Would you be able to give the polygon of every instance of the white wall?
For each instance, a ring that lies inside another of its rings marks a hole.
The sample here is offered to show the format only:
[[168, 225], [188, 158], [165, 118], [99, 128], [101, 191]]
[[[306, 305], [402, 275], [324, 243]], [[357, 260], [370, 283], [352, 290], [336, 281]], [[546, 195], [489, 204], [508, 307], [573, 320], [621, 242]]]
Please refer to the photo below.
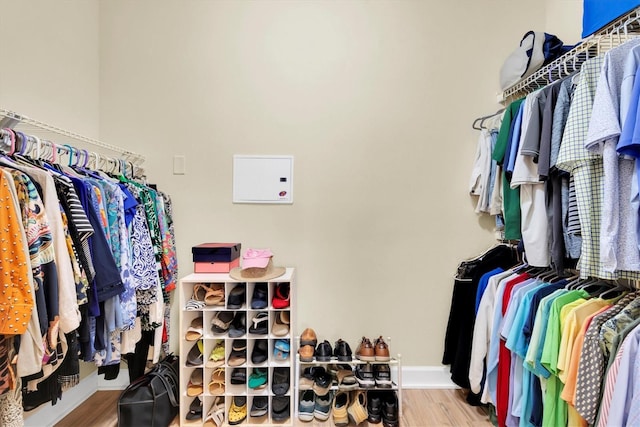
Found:
[[99, 55], [98, 0], [79, 1], [15, 0], [0, 0], [0, 37], [3, 55], [0, 71], [0, 107], [94, 138], [99, 137]]
[[[272, 247], [277, 264], [298, 267], [299, 330], [312, 326], [322, 339], [346, 338], [355, 347], [362, 336], [392, 335], [391, 351], [402, 353], [408, 365], [436, 365], [440, 362], [455, 268], [460, 260], [478, 253], [493, 243], [490, 220], [476, 217], [466, 191], [477, 134], [469, 127], [475, 117], [494, 111], [499, 66], [527, 30], [545, 27], [545, 7], [530, 8], [530, 2], [507, 0], [442, 2], [428, 1], [242, 1], [117, 1], [101, 2], [101, 121], [103, 138], [116, 142], [120, 135], [146, 155], [148, 176], [173, 197], [181, 275], [192, 271], [190, 246], [207, 241], [238, 241], [247, 247]], [[291, 206], [232, 205], [231, 201], [232, 154], [290, 154], [295, 156], [295, 203]], [[186, 155], [187, 175], [172, 175], [172, 157]], [[521, 14], [527, 6], [526, 22]]]

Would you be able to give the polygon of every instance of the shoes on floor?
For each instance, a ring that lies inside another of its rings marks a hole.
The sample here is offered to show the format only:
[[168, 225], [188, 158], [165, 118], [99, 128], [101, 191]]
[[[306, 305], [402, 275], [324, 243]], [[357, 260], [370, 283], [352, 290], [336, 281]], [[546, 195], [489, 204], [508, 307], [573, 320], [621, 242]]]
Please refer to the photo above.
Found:
[[347, 411], [349, 416], [354, 422], [357, 425], [368, 419], [368, 415], [366, 407], [367, 401], [365, 392], [361, 390], [354, 391], [351, 399], [351, 403], [348, 407]]
[[314, 391], [310, 389], [303, 392], [300, 398], [298, 409], [298, 417], [301, 421], [305, 422], [309, 422], [313, 420], [314, 416], [315, 400], [316, 397]]
[[367, 401], [368, 417], [368, 422], [373, 424], [377, 424], [381, 422], [382, 418], [382, 401], [380, 393], [374, 391], [370, 391], [367, 393], [368, 403]]
[[384, 427], [398, 427], [398, 406], [397, 397], [395, 392], [389, 392], [385, 397], [383, 401], [382, 414], [382, 421]]
[[317, 395], [315, 399], [314, 410], [314, 416], [317, 420], [322, 421], [326, 421], [329, 417], [331, 412], [331, 408], [333, 400], [333, 396], [332, 392], [328, 392], [327, 394], [323, 395]]
[[348, 425], [349, 421], [348, 413], [348, 409], [350, 402], [349, 393], [344, 391], [338, 391], [334, 399], [333, 404], [333, 419], [335, 426], [339, 427], [343, 427]]

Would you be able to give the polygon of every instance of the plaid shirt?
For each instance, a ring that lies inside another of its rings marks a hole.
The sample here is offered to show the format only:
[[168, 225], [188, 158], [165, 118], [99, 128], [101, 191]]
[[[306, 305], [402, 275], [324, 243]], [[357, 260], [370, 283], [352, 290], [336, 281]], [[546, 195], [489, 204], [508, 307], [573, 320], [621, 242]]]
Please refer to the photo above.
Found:
[[605, 270], [600, 260], [600, 227], [602, 219], [603, 181], [604, 176], [603, 163], [601, 155], [589, 151], [584, 147], [591, 118], [594, 98], [604, 58], [600, 56], [586, 61], [581, 68], [579, 83], [575, 90], [563, 136], [556, 166], [560, 169], [572, 174], [574, 181], [579, 215], [582, 240], [581, 255], [578, 266], [582, 277], [598, 277], [607, 279], [626, 278], [636, 280], [640, 279], [640, 272], [630, 272], [622, 271], [610, 272]]

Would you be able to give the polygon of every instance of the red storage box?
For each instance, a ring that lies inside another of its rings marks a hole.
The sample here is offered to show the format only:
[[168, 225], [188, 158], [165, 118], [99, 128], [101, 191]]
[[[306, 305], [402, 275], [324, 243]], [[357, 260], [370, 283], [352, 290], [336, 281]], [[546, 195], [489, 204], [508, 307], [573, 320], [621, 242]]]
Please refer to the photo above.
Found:
[[194, 262], [194, 273], [228, 273], [232, 269], [240, 266], [240, 258], [236, 258], [236, 259], [230, 262]]

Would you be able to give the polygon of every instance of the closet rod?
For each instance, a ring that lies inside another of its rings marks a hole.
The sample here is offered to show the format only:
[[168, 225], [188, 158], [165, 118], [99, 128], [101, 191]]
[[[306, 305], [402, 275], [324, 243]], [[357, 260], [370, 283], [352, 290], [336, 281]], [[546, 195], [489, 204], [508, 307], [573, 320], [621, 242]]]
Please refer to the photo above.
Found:
[[566, 77], [579, 70], [581, 65], [588, 59], [594, 57], [623, 43], [631, 38], [640, 35], [640, 6], [623, 15], [602, 29], [582, 41], [579, 45], [526, 78], [516, 83], [498, 95], [498, 102], [504, 104], [522, 97], [559, 79]]
[[[88, 137], [63, 129], [53, 125], [42, 122], [0, 107], [0, 127], [21, 127], [24, 125], [46, 132], [67, 138], [83, 143], [109, 150], [113, 152], [118, 153], [126, 160], [137, 166], [141, 165], [145, 160], [144, 156], [129, 150]], [[27, 132], [28, 133], [36, 133], [34, 132]]]

